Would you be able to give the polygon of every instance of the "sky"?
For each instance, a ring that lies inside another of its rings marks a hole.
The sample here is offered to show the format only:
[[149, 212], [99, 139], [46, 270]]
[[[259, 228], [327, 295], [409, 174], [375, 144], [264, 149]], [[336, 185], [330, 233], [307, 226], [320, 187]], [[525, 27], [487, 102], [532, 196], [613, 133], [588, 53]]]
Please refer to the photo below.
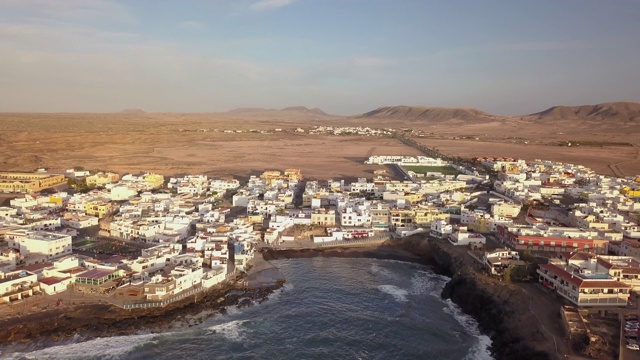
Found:
[[475, 107], [494, 114], [528, 114], [556, 105], [576, 105], [618, 101], [640, 101], [640, 0], [623, 0], [285, 0], [0, 0], [0, 112], [115, 112], [135, 107], [150, 112], [219, 112], [241, 107], [280, 108], [290, 106], [318, 107], [331, 114], [356, 115], [383, 106], [403, 105], [453, 107]]

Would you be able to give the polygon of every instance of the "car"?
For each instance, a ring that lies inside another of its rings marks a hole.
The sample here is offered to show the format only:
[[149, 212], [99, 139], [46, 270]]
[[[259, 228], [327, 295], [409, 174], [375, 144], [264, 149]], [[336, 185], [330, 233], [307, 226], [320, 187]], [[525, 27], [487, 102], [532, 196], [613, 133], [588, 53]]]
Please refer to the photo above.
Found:
[[636, 314], [628, 314], [625, 316], [625, 320], [633, 320], [638, 321], [638, 315]]
[[638, 351], [640, 350], [640, 346], [637, 344], [630, 344], [625, 346], [627, 347], [626, 348], [631, 350]]

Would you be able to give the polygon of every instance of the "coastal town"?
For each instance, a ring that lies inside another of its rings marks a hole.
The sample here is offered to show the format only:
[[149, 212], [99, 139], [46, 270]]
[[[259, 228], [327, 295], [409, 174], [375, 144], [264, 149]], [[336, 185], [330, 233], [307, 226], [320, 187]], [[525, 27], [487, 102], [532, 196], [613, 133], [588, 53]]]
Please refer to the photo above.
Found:
[[[203, 293], [222, 282], [239, 279], [261, 261], [261, 249], [313, 249], [383, 243], [410, 237], [429, 238], [463, 250], [481, 275], [512, 282], [534, 283], [555, 302], [568, 338], [587, 335], [594, 344], [601, 340], [610, 347], [616, 346], [595, 330], [593, 317], [627, 319], [612, 338], [619, 340], [621, 352], [638, 350], [637, 294], [640, 282], [640, 177], [617, 178], [601, 175], [583, 166], [542, 160], [526, 161], [517, 158], [480, 156], [464, 163], [423, 156], [370, 156], [364, 163], [379, 165], [370, 178], [318, 180], [305, 178], [299, 169], [268, 170], [245, 179], [215, 178], [204, 175], [121, 174], [104, 171], [88, 171], [79, 166], [59, 173], [43, 169], [27, 173], [0, 172], [0, 192], [5, 200], [0, 209], [0, 234], [3, 240], [0, 255], [0, 316], [16, 316], [17, 307], [29, 313], [65, 305], [66, 301], [93, 299], [125, 309], [164, 307], [174, 302]], [[320, 128], [316, 131], [338, 131], [330, 128]]]

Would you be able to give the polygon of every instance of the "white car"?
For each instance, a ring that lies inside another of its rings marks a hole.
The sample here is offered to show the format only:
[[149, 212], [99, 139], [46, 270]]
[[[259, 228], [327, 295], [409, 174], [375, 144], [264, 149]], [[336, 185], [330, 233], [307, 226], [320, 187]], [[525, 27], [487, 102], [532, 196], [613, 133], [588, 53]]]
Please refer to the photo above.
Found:
[[628, 344], [630, 345], [626, 345], [627, 350], [628, 349], [637, 351], [640, 350], [640, 346], [637, 344]]

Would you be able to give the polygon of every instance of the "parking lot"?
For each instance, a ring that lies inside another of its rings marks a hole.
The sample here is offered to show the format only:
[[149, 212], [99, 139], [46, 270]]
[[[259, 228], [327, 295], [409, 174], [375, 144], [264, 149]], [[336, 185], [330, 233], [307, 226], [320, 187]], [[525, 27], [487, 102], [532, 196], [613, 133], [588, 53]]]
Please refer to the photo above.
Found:
[[621, 323], [621, 332], [623, 335], [621, 338], [621, 354], [620, 359], [640, 359], [640, 325], [637, 314], [626, 314]]

